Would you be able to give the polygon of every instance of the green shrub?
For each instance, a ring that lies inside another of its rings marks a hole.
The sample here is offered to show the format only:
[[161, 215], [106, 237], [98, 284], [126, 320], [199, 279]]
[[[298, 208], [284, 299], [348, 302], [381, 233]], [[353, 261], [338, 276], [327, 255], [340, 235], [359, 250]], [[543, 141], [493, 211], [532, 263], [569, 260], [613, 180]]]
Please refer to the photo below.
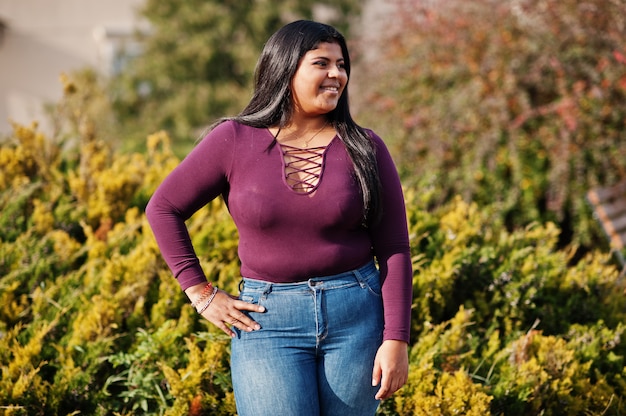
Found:
[[[1, 145], [0, 154], [22, 157], [2, 172], [0, 183], [0, 210], [5, 228], [0, 230], [0, 413], [7, 415], [95, 414], [235, 415], [234, 398], [230, 381], [228, 339], [195, 313], [161, 258], [142, 210], [149, 196], [178, 161], [169, 148], [168, 136], [160, 132], [148, 138], [146, 154], [119, 155], [89, 136], [78, 139], [79, 156], [32, 140], [40, 135], [31, 127], [17, 126], [12, 142]], [[552, 223], [535, 223], [510, 232], [495, 207], [483, 208], [457, 197], [444, 204], [435, 204], [437, 187], [405, 189], [414, 269], [414, 290], [409, 383], [379, 408], [382, 415], [524, 415], [619, 414], [626, 392], [624, 357], [625, 285], [607, 253], [593, 252], [582, 258], [574, 257], [575, 248], [559, 248], [559, 229]], [[239, 279], [236, 230], [222, 201], [214, 201], [187, 222], [208, 277], [227, 291], [236, 292]]]

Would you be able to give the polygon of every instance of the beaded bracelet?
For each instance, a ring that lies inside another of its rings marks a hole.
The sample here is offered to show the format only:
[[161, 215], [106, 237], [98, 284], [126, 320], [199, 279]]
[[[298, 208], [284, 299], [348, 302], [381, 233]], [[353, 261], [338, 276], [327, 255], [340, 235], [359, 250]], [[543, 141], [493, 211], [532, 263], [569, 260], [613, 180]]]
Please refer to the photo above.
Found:
[[211, 282], [207, 282], [206, 286], [203, 289], [200, 295], [196, 300], [191, 303], [191, 306], [194, 307], [194, 308], [208, 297], [213, 289], [213, 286]]
[[214, 286], [213, 291], [209, 298], [203, 306], [196, 311], [200, 314], [201, 314], [207, 309], [213, 300], [218, 291], [219, 290], [215, 287]]

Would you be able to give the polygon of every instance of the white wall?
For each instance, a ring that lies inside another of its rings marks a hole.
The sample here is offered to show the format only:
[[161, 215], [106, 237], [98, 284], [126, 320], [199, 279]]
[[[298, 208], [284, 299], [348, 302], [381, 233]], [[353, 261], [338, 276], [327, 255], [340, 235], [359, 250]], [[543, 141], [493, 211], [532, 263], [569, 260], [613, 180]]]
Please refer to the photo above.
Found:
[[0, 138], [11, 131], [9, 119], [25, 124], [37, 120], [45, 131], [46, 125], [43, 110], [43, 104], [57, 102], [63, 92], [58, 78], [62, 72], [68, 72], [88, 66], [96, 67], [104, 73], [109, 73], [113, 64], [112, 55], [118, 36], [129, 37], [136, 26], [137, 8], [142, 5], [143, 0], [0, 0], [0, 19], [6, 26], [0, 45]]

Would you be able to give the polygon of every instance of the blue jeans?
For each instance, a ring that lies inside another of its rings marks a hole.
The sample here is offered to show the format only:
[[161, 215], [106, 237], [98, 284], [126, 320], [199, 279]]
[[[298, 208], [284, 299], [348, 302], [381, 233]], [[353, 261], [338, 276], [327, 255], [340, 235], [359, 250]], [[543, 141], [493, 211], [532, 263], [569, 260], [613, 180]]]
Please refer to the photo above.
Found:
[[358, 269], [337, 275], [313, 278], [301, 283], [279, 284], [244, 278], [240, 298], [245, 301], [264, 305], [266, 313], [249, 313], [261, 326], [261, 330], [250, 332], [239, 331], [232, 341], [231, 369], [238, 416], [366, 416], [375, 414], [379, 402], [374, 397], [379, 387], [371, 387], [374, 358], [382, 340], [383, 322], [380, 274], [373, 261]]

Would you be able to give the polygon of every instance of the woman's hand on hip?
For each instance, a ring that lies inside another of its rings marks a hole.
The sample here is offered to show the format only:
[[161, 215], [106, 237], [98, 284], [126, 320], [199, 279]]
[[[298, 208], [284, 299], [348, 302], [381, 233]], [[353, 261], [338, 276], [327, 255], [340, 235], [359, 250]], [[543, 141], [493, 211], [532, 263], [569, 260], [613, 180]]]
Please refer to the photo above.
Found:
[[[234, 327], [246, 332], [250, 332], [261, 328], [259, 324], [244, 313], [242, 311], [259, 312], [264, 312], [265, 308], [263, 306], [245, 302], [221, 290], [218, 290], [208, 307], [202, 312], [202, 316], [218, 327], [224, 332], [232, 338], [236, 335], [232, 328]], [[199, 290], [199, 286], [190, 288], [186, 292], [190, 298], [195, 295], [191, 294]]]
[[264, 312], [265, 308], [262, 306], [242, 301], [231, 295], [219, 289], [214, 299], [207, 309], [202, 314], [202, 315], [232, 338], [237, 334], [230, 327], [235, 327], [242, 331], [249, 332], [261, 329], [258, 323], [241, 311]]
[[409, 366], [408, 359], [408, 346], [406, 342], [397, 340], [386, 340], [380, 346], [376, 355], [372, 377], [372, 386], [381, 385], [375, 397], [378, 400], [382, 400], [387, 399], [407, 382]]

